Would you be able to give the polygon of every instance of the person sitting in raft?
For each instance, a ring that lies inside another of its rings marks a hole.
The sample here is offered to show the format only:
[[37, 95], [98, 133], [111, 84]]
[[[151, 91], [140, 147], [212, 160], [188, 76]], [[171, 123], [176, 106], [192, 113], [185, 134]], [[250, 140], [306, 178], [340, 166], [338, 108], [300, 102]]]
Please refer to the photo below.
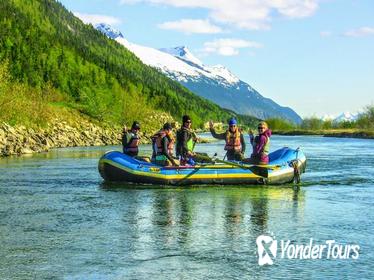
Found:
[[138, 147], [140, 142], [139, 129], [140, 131], [140, 124], [136, 121], [134, 121], [132, 125], [130, 133], [129, 131], [128, 131], [126, 126], [124, 126], [123, 130], [122, 139], [123, 153], [132, 157], [136, 157], [137, 156], [139, 151]]
[[180, 159], [181, 166], [182, 165], [188, 164], [193, 165], [195, 164], [194, 157], [197, 155], [193, 151], [197, 138], [196, 134], [192, 131], [191, 127], [192, 123], [191, 119], [188, 115], [184, 115], [182, 118], [182, 126], [177, 132], [177, 137], [176, 154]]
[[224, 149], [228, 152], [226, 154], [228, 160], [232, 160], [241, 161], [243, 160], [246, 147], [245, 140], [244, 142], [244, 137], [240, 130], [237, 126], [237, 122], [235, 118], [231, 118], [228, 123], [230, 128], [226, 130], [226, 132], [219, 134], [215, 132], [212, 121], [209, 122], [210, 131], [213, 137], [217, 139], [225, 140], [226, 142]]
[[251, 143], [253, 148], [253, 152], [250, 158], [244, 161], [249, 162], [255, 164], [268, 164], [269, 162], [269, 158], [268, 154], [269, 154], [270, 143], [271, 131], [268, 127], [267, 123], [263, 121], [258, 124], [258, 135], [254, 137], [253, 132], [252, 130], [249, 130], [249, 134], [250, 140]]
[[174, 139], [172, 133], [172, 125], [169, 123], [165, 123], [162, 129], [153, 136], [152, 137], [153, 151], [152, 160], [155, 164], [163, 166], [171, 166], [169, 165], [177, 166], [177, 164], [172, 156], [174, 147]]

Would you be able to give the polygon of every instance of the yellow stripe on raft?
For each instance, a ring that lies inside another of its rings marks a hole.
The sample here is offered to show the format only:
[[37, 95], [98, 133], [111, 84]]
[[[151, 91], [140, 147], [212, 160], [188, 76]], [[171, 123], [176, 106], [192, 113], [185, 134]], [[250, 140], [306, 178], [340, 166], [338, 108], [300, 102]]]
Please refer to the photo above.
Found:
[[[156, 178], [169, 179], [183, 179], [187, 177], [193, 179], [203, 178], [212, 179], [238, 178], [261, 178], [261, 176], [256, 175], [252, 173], [247, 172], [243, 173], [231, 174], [191, 174], [193, 175], [187, 174], [178, 174], [169, 175], [150, 172], [139, 171], [137, 170], [131, 169], [112, 161], [107, 159], [103, 159], [102, 162], [106, 163], [132, 174], [137, 175], [146, 176]], [[212, 165], [212, 168], [215, 168], [217, 166]], [[194, 170], [193, 168], [191, 172], [195, 171]], [[204, 166], [205, 169], [208, 166]]]

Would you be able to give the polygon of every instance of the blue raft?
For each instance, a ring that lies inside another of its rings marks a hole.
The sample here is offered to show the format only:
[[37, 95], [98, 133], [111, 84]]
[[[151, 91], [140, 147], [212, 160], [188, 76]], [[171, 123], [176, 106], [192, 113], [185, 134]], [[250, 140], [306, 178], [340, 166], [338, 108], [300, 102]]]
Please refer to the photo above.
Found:
[[305, 172], [306, 162], [306, 158], [303, 152], [298, 149], [292, 149], [285, 147], [269, 154], [270, 161], [268, 165], [258, 165], [244, 164], [240, 162], [211, 163], [192, 166], [168, 167], [164, 167], [136, 159], [117, 151], [109, 151], [100, 158], [98, 168], [103, 180], [111, 182], [124, 182], [146, 184], [169, 185], [175, 185], [228, 184], [232, 185], [243, 184], [280, 184], [289, 183], [300, 180], [300, 175]]

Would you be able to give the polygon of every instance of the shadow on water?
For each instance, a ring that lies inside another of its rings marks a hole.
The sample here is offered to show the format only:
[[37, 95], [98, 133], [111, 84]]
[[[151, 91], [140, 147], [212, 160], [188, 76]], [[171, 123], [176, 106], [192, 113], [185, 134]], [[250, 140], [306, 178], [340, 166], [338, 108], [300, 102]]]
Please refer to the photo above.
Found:
[[[274, 208], [274, 204], [287, 205], [288, 210], [296, 217], [300, 207], [304, 201], [304, 191], [298, 187], [291, 185], [287, 187], [253, 186], [213, 186], [207, 187], [195, 186], [182, 188], [178, 187], [160, 186], [137, 185], [101, 183], [101, 189], [107, 192], [118, 192], [124, 194], [117, 196], [125, 200], [136, 193], [137, 197], [144, 197], [144, 199], [139, 199], [137, 203], [131, 202], [132, 208], [130, 217], [135, 229], [140, 230], [136, 235], [142, 240], [147, 239], [145, 232], [140, 229], [145, 222], [149, 223], [147, 228], [152, 232], [158, 232], [150, 235], [150, 239], [155, 238], [152, 242], [159, 243], [173, 251], [177, 250], [182, 244], [184, 248], [195, 248], [196, 242], [200, 242], [198, 246], [215, 241], [220, 242], [225, 239], [228, 244], [233, 244], [237, 238], [248, 237], [251, 242], [255, 242], [257, 236], [268, 231], [268, 221], [274, 214], [270, 209]], [[146, 257], [139, 257], [140, 261], [150, 260]], [[144, 206], [148, 214], [144, 217]], [[162, 253], [159, 258], [166, 257]]]
[[233, 270], [246, 272], [257, 267], [248, 267], [248, 262], [257, 263], [255, 247], [257, 236], [269, 232], [274, 222], [283, 221], [278, 212], [282, 209], [290, 213], [289, 219], [297, 220], [303, 211], [304, 199], [304, 193], [302, 189], [289, 187], [259, 187], [213, 186], [209, 188], [196, 187], [182, 188], [159, 188], [145, 189], [142, 185], [141, 188], [105, 188], [105, 192], [116, 192], [116, 198], [121, 205], [127, 204], [126, 217], [127, 223], [131, 225], [133, 260], [139, 268], [145, 271], [149, 268], [163, 267], [168, 271], [180, 270], [179, 264], [184, 268], [198, 264], [209, 264], [228, 274]]
[[141, 184], [128, 182], [111, 182], [103, 181], [99, 184], [99, 188], [105, 191], [112, 191], [129, 190], [133, 189], [134, 190], [159, 189], [168, 190], [175, 190], [202, 189], [206, 190], [211, 189], [291, 189], [297, 189], [301, 186], [307, 186], [310, 184], [302, 182], [298, 184], [294, 183], [278, 185], [221, 185], [217, 184], [213, 185], [188, 185], [184, 186], [172, 185], [150, 184], [146, 184], [142, 183]]
[[[299, 185], [299, 187], [309, 187], [318, 186], [316, 187], [325, 186], [345, 186], [349, 187], [354, 186], [361, 186], [364, 184], [369, 185], [374, 183], [374, 181], [372, 178], [356, 177], [348, 177], [344, 178], [338, 178], [334, 179], [334, 178], [329, 179], [325, 178], [309, 180], [302, 181]], [[284, 187], [288, 187], [288, 185], [284, 185]]]

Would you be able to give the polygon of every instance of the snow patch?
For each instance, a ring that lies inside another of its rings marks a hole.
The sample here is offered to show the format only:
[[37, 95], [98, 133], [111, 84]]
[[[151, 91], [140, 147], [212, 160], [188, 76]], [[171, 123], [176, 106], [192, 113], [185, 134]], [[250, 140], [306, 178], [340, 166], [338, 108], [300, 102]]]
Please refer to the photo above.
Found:
[[199, 66], [203, 66], [203, 63], [191, 53], [187, 47], [183, 46], [177, 46], [179, 47], [169, 48], [164, 48], [158, 49], [161, 51], [165, 53], [167, 53], [175, 57], [180, 58], [188, 62], [190, 62], [194, 64]]
[[107, 36], [112, 39], [120, 38], [124, 38], [124, 37], [120, 31], [116, 29], [111, 27], [110, 25], [104, 23], [100, 23], [95, 25], [95, 28]]

